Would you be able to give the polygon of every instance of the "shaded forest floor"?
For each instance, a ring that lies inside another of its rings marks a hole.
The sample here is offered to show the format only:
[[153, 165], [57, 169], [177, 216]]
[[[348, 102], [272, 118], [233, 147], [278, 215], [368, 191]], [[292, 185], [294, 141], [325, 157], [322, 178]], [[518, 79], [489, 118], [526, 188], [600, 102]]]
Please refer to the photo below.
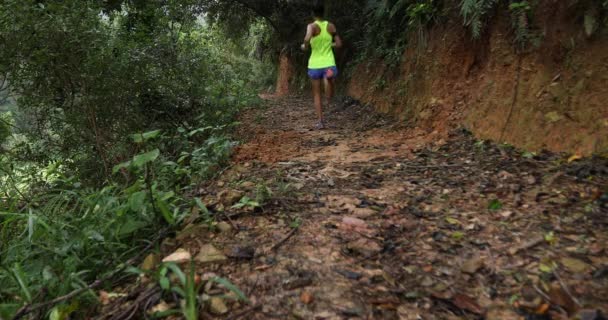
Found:
[[[309, 98], [268, 99], [263, 108], [245, 111], [239, 135], [245, 142], [236, 149], [232, 165], [216, 180], [200, 188], [198, 195], [222, 221], [215, 230], [195, 222], [161, 245], [161, 258], [181, 249], [189, 252], [196, 262], [196, 270], [203, 280], [216, 276], [226, 277], [250, 298], [250, 304], [229, 300], [230, 292], [217, 285], [205, 284], [206, 317], [227, 319], [481, 319], [568, 319], [585, 309], [590, 319], [601, 319], [592, 310], [608, 310], [608, 166], [605, 159], [586, 159], [569, 162], [565, 156], [545, 153], [532, 156], [510, 147], [477, 141], [462, 129], [452, 128], [436, 131], [408, 127], [345, 98], [328, 110], [329, 130], [311, 131], [315, 117]], [[139, 310], [159, 305], [159, 296], [153, 301], [141, 300]]]

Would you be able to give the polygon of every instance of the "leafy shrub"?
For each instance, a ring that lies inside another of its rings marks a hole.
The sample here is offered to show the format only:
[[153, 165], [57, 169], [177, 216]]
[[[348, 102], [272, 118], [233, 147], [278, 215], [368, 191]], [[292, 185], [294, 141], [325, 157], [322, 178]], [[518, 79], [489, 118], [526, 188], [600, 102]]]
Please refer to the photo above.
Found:
[[[63, 1], [8, 0], [0, 2], [0, 72], [9, 76], [11, 93], [17, 98], [18, 106], [12, 117], [0, 120], [0, 141], [5, 141], [0, 159], [0, 284], [0, 318], [9, 318], [21, 305], [53, 299], [114, 271], [117, 265], [137, 255], [161, 229], [174, 230], [195, 206], [202, 206], [185, 196], [202, 180], [217, 174], [226, 163], [233, 145], [228, 133], [235, 127], [235, 116], [240, 109], [258, 102], [256, 76], [250, 72], [253, 63], [248, 55], [232, 46], [224, 46], [221, 31], [199, 23], [197, 1], [171, 0], [162, 2], [69, 0]], [[76, 302], [47, 312], [69, 314], [76, 311], [78, 305], [94, 305], [95, 297], [86, 291]]]

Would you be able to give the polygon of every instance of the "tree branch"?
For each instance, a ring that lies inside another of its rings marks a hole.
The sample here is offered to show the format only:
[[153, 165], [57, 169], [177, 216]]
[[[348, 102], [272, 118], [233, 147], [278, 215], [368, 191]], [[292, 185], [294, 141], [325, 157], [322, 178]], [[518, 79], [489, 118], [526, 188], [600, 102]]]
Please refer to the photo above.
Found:
[[257, 8], [246, 2], [242, 0], [230, 0], [234, 2], [235, 2], [248, 9], [252, 11], [259, 16], [265, 19], [270, 25], [277, 33], [282, 34], [281, 30], [278, 27], [274, 21], [267, 15], [263, 13]]

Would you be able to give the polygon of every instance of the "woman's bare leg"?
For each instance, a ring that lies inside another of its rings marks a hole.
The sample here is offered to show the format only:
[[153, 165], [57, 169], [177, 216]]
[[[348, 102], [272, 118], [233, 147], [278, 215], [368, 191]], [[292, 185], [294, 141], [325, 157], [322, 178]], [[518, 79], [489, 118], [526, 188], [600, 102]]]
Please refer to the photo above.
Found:
[[326, 79], [325, 82], [325, 88], [326, 100], [328, 105], [332, 102], [335, 90], [335, 79], [331, 78], [333, 79]]
[[314, 103], [318, 119], [320, 123], [323, 122], [322, 102], [321, 95], [321, 80], [312, 80], [312, 87]]

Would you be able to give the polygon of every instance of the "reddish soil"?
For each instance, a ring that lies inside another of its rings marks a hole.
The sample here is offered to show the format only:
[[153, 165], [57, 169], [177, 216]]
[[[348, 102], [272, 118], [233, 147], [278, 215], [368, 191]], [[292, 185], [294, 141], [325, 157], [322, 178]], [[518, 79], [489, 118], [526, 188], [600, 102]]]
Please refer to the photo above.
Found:
[[[489, 319], [566, 319], [599, 309], [608, 310], [608, 163], [598, 158], [567, 162], [562, 156], [544, 153], [531, 158], [512, 148], [477, 141], [463, 129], [438, 131], [407, 127], [350, 100], [342, 101], [328, 111], [330, 130], [310, 131], [315, 119], [309, 99], [289, 98], [269, 101], [264, 108], [250, 110], [243, 115], [242, 145], [235, 153], [233, 165], [216, 180], [199, 190], [200, 196], [218, 220], [224, 220], [224, 232], [214, 231], [202, 222], [192, 221], [173, 239], [164, 240], [160, 253], [164, 258], [181, 247], [194, 256], [211, 243], [228, 260], [211, 263], [196, 262], [196, 272], [204, 282], [200, 294], [203, 319]], [[151, 306], [179, 306], [177, 296], [160, 292], [142, 302], [134, 310], [150, 310]], [[234, 302], [235, 295], [220, 285], [205, 280], [216, 276], [227, 278], [249, 298], [250, 303]], [[226, 310], [211, 308], [210, 297], [224, 302]], [[260, 207], [250, 203], [243, 196], [258, 200]]]
[[597, 154], [608, 155], [608, 52], [608, 39], [603, 35], [588, 37], [584, 34], [581, 15], [568, 1], [541, 1], [533, 15], [531, 34], [538, 37], [539, 46], [529, 45], [528, 50], [520, 54], [516, 53], [511, 28], [511, 20], [506, 11], [495, 19], [481, 40], [471, 41], [468, 36], [469, 31], [462, 27], [460, 17], [455, 16], [452, 22], [437, 27], [426, 34], [427, 43], [424, 47], [413, 44], [404, 54], [401, 65], [394, 67], [385, 66], [382, 61], [367, 61], [356, 67], [348, 86], [348, 94], [367, 103], [371, 103], [380, 111], [394, 114], [402, 119], [426, 126], [464, 125], [479, 138], [508, 143], [532, 151], [548, 150], [586, 155]]

